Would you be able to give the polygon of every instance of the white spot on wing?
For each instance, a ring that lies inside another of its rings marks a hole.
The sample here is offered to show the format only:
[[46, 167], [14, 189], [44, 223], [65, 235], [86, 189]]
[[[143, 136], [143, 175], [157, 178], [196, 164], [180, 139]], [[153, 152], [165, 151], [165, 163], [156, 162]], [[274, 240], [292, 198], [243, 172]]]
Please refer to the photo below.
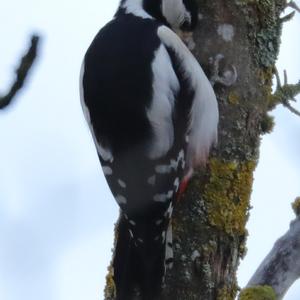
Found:
[[118, 179], [118, 182], [119, 186], [123, 187], [121, 188], [126, 188], [126, 183], [120, 179]]
[[174, 182], [175, 189], [176, 193], [178, 191], [180, 182], [178, 177], [177, 177]]
[[158, 226], [164, 221], [161, 219], [158, 220], [154, 223]]
[[170, 199], [171, 199], [174, 193], [171, 189], [169, 192], [168, 190], [167, 198]]
[[117, 202], [119, 203], [117, 204], [127, 204], [127, 200], [124, 196], [120, 195], [118, 195], [115, 197]]
[[156, 194], [153, 198], [154, 201], [157, 202], [162, 202], [162, 203], [166, 201], [167, 199], [167, 195], [165, 194]]
[[162, 234], [162, 241], [164, 244], [166, 236], [166, 231], [163, 231]]
[[129, 232], [132, 239], [134, 237], [133, 234], [132, 230], [129, 229]]
[[185, 138], [186, 143], [189, 143], [189, 136], [187, 134]]
[[217, 129], [219, 116], [216, 96], [210, 83], [196, 59], [194, 57], [184, 44], [174, 32], [165, 26], [160, 26], [158, 29], [158, 35], [163, 43], [168, 47], [173, 49], [187, 78], [188, 78], [192, 88], [195, 92], [194, 100], [191, 111], [190, 126], [190, 131], [189, 135], [190, 141], [188, 145], [187, 160], [188, 169], [196, 165], [203, 164], [206, 160], [211, 146], [217, 139]]
[[112, 169], [108, 166], [102, 166], [102, 169], [105, 176], [108, 176], [113, 174], [113, 173]]
[[149, 144], [149, 154], [150, 159], [156, 159], [166, 154], [168, 150], [172, 147], [174, 138], [174, 130], [173, 126], [172, 115], [174, 104], [174, 95], [179, 89], [179, 82], [173, 69], [171, 60], [165, 47], [162, 44], [155, 53], [155, 57], [152, 64], [153, 80], [153, 96], [150, 108], [147, 111], [147, 115], [153, 130], [154, 134], [153, 138]]
[[172, 159], [170, 161], [170, 165], [159, 165], [155, 167], [155, 171], [159, 174], [167, 174], [172, 172], [172, 170], [177, 171], [178, 167], [180, 162], [182, 162], [182, 165], [183, 169], [185, 165], [184, 156], [184, 150], [182, 149], [179, 153], [177, 158], [176, 160]]
[[96, 144], [97, 151], [98, 153], [104, 161], [114, 162], [113, 161], [113, 156], [110, 150], [107, 148], [102, 147], [100, 143], [96, 141], [95, 137], [94, 140]]
[[164, 214], [165, 217], [167, 218], [171, 218], [173, 210], [173, 206], [172, 202], [171, 202], [168, 208]]
[[155, 185], [156, 180], [156, 176], [154, 175], [150, 177], [149, 177], [147, 181], [149, 185]]
[[171, 172], [172, 170], [171, 166], [165, 165], [159, 165], [155, 167], [155, 171], [160, 174], [166, 174]]
[[153, 201], [160, 202], [165, 202], [167, 200], [172, 198], [174, 192], [171, 190], [166, 194], [156, 194], [153, 199], [155, 200]]
[[132, 220], [129, 220], [129, 223], [134, 226], [136, 225], [136, 222]]
[[[171, 245], [172, 245], [173, 241], [172, 234], [172, 225], [170, 221], [168, 228], [166, 236], [166, 241], [165, 258], [166, 260], [171, 259], [173, 259], [174, 255], [173, 253], [173, 249]], [[169, 270], [170, 269], [173, 267], [173, 263], [169, 263], [168, 266]]]

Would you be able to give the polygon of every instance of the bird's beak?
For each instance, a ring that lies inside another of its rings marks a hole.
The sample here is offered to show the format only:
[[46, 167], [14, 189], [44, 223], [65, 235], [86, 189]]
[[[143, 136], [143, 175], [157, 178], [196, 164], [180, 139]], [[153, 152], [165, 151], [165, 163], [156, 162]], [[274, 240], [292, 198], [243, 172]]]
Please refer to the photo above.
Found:
[[188, 48], [188, 49], [192, 51], [195, 47], [196, 45], [193, 38], [193, 32], [191, 31], [183, 31], [179, 29], [177, 30], [176, 31], [177, 35], [178, 35]]

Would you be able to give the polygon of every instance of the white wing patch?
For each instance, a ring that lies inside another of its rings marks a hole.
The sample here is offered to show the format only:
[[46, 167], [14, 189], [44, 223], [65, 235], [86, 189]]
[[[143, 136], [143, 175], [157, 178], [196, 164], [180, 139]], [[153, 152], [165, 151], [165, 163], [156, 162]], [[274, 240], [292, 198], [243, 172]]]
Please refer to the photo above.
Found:
[[126, 13], [130, 13], [136, 16], [146, 19], [153, 19], [143, 8], [143, 1], [141, 0], [128, 0], [124, 2], [121, 7], [125, 9]]
[[150, 159], [156, 159], [166, 154], [173, 144], [174, 138], [174, 131], [172, 119], [172, 114], [174, 106], [175, 95], [179, 88], [179, 83], [172, 66], [170, 58], [164, 45], [160, 45], [160, 47], [156, 50], [154, 59], [152, 64], [153, 80], [153, 96], [151, 106], [147, 111], [147, 116], [153, 129], [154, 135], [153, 139], [149, 144], [149, 150], [148, 155]]
[[175, 33], [165, 26], [158, 27], [158, 35], [165, 46], [171, 48], [175, 53], [181, 65], [182, 70], [184, 70], [186, 76], [189, 80], [191, 86], [195, 92], [195, 94], [191, 111], [189, 135], [188, 138], [189, 141], [187, 155], [187, 162], [188, 168], [192, 169], [193, 167], [206, 162], [211, 145], [217, 141], [217, 131], [219, 115], [217, 102], [215, 94], [211, 85], [198, 62], [181, 40]]
[[92, 134], [93, 139], [98, 153], [104, 161], [113, 162], [113, 156], [110, 150], [110, 149], [103, 147], [97, 139], [95, 135], [94, 130], [92, 125], [89, 111], [85, 103], [84, 99], [83, 80], [84, 73], [85, 69], [85, 65], [83, 61], [80, 72], [80, 99], [83, 112], [87, 123]]

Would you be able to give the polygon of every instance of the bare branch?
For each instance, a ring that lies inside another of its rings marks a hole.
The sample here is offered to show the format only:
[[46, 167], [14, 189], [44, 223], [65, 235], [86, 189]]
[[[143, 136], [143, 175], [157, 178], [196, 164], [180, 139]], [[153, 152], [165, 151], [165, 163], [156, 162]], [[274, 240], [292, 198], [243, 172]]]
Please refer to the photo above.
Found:
[[300, 12], [300, 8], [299, 7], [294, 1], [291, 1], [287, 3], [285, 7], [286, 8], [290, 7], [290, 8], [294, 9], [294, 11], [285, 16], [281, 18], [280, 17], [280, 22], [283, 23], [289, 21], [295, 16], [296, 12]]
[[29, 48], [26, 53], [22, 58], [19, 66], [16, 71], [16, 77], [10, 89], [6, 95], [2, 96], [0, 96], [0, 109], [2, 109], [8, 106], [14, 98], [19, 90], [22, 88], [29, 72], [36, 58], [39, 41], [39, 37], [35, 35], [34, 34], [31, 38], [31, 43]]
[[282, 85], [281, 83], [280, 76], [279, 76], [277, 68], [275, 68], [275, 75], [277, 83], [277, 85], [276, 90], [272, 96], [272, 104], [275, 105], [280, 103], [290, 110], [290, 111], [298, 116], [300, 116], [300, 111], [291, 106], [290, 101], [296, 101], [295, 97], [300, 93], [300, 80], [298, 83], [294, 84], [288, 84], [288, 79], [286, 70], [284, 70], [284, 84]]
[[285, 69], [284, 71], [284, 85], [287, 85], [288, 83], [287, 71]]
[[287, 7], [290, 7], [294, 9], [295, 10], [300, 13], [300, 9], [298, 5], [293, 1], [289, 1], [291, 2], [287, 3]]
[[279, 90], [282, 86], [281, 81], [278, 70], [279, 69], [275, 68], [275, 73], [277, 84], [276, 90]]
[[290, 105], [291, 104], [287, 102], [287, 103], [282, 104], [291, 111], [291, 112], [300, 117], [300, 111], [299, 111]]
[[285, 16], [281, 18], [280, 17], [280, 22], [282, 23], [290, 21], [294, 17], [296, 12], [294, 11]]
[[271, 251], [261, 264], [247, 285], [247, 289], [269, 286], [273, 289], [276, 295], [276, 299], [282, 299], [285, 294], [292, 285], [300, 276], [300, 208], [300, 198], [297, 198], [293, 205], [294, 210], [297, 214], [297, 218], [291, 222], [289, 231], [277, 241]]

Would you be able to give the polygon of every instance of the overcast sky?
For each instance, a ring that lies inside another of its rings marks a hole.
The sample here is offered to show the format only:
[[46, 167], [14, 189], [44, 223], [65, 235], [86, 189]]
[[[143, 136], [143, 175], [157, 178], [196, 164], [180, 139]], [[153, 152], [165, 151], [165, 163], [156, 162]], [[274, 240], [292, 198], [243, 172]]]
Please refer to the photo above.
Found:
[[[97, 300], [102, 299], [102, 292], [107, 266], [111, 257], [113, 225], [117, 217], [117, 208], [101, 173], [93, 143], [82, 115], [78, 94], [78, 81], [80, 65], [85, 51], [95, 34], [112, 16], [117, 5], [118, 0], [87, 0], [83, 1], [59, 0], [48, 1], [32, 0], [23, 1], [11, 0], [1, 4], [0, 18], [1, 22], [0, 31], [1, 46], [0, 67], [0, 90], [4, 92], [12, 78], [13, 70], [17, 64], [16, 60], [24, 51], [30, 33], [36, 32], [42, 35], [41, 52], [26, 87], [18, 97], [16, 102], [7, 110], [0, 111], [0, 300]], [[263, 137], [260, 162], [256, 172], [252, 202], [253, 209], [248, 225], [250, 235], [248, 241], [249, 252], [240, 269], [239, 278], [241, 285], [245, 284], [276, 239], [287, 230], [290, 220], [294, 218], [290, 204], [295, 197], [300, 195], [300, 118], [295, 117], [285, 109], [279, 108], [273, 113], [276, 117], [276, 126], [273, 134]], [[285, 26], [279, 69], [287, 68], [290, 82], [296, 82], [300, 77], [300, 16]], [[300, 296], [300, 282], [289, 293], [285, 300], [298, 300]], [[300, 100], [296, 107], [300, 108]]]

